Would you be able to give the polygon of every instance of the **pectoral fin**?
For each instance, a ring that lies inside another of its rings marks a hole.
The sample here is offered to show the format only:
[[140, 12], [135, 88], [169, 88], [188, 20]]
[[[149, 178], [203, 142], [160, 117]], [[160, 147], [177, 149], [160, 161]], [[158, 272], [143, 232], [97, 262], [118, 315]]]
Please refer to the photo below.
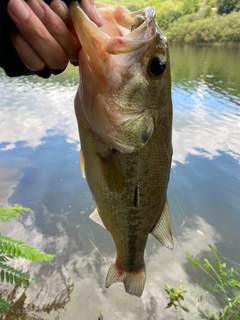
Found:
[[166, 247], [172, 250], [173, 248], [174, 243], [173, 242], [172, 234], [170, 226], [170, 217], [168, 203], [166, 198], [166, 200], [164, 206], [163, 211], [157, 223], [151, 233], [152, 233], [152, 235]]
[[97, 208], [96, 208], [89, 217], [91, 219], [95, 222], [100, 225], [104, 228], [105, 228], [105, 227], [102, 221], [98, 211]]
[[81, 149], [80, 151], [80, 166], [82, 174], [82, 177], [85, 178], [86, 178], [85, 173], [85, 163], [83, 153]]

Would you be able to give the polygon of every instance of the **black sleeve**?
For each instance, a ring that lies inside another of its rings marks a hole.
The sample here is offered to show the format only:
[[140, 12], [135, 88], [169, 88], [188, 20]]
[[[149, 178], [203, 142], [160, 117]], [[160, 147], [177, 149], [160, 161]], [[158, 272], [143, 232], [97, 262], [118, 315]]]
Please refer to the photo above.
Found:
[[[23, 75], [27, 75], [36, 74], [44, 78], [48, 78], [51, 74], [51, 71], [47, 67], [40, 72], [33, 72], [26, 68], [19, 57], [12, 44], [10, 36], [13, 29], [14, 25], [7, 12], [7, 6], [8, 0], [0, 0], [0, 67], [4, 69], [5, 73], [10, 77], [15, 77]], [[69, 4], [71, 0], [62, 0], [67, 4]], [[55, 70], [56, 75], [57, 74], [64, 70]], [[49, 4], [52, 0], [43, 0]]]

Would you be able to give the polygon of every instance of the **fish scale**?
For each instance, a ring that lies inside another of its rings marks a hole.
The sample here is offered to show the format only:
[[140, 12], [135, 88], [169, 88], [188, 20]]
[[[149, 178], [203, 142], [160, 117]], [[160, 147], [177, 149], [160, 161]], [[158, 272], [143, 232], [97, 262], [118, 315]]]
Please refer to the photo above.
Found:
[[[117, 255], [107, 274], [106, 288], [116, 282], [123, 282], [127, 293], [140, 297], [143, 291], [146, 279], [144, 253], [149, 232], [165, 246], [172, 249], [173, 245], [168, 205], [166, 195], [171, 165], [172, 149], [171, 139], [172, 121], [171, 82], [169, 56], [167, 42], [156, 23], [154, 9], [149, 7], [136, 12], [132, 12], [123, 7], [99, 4], [97, 6], [103, 22], [103, 27], [99, 28], [89, 20], [77, 3], [71, 3], [70, 12], [77, 35], [82, 46], [79, 56], [81, 80], [75, 100], [75, 107], [81, 143], [81, 166], [97, 207], [90, 217], [109, 231], [115, 244]], [[136, 21], [140, 21], [133, 29], [132, 26]], [[123, 35], [119, 42], [119, 34]], [[125, 30], [128, 25], [129, 31]], [[112, 30], [107, 34], [108, 29]]]

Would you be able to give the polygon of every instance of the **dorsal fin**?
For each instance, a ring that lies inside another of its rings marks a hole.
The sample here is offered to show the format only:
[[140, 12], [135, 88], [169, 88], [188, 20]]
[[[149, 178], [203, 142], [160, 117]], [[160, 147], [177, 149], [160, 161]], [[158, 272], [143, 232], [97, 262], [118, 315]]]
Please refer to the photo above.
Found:
[[166, 247], [172, 250], [174, 245], [173, 240], [172, 234], [170, 226], [170, 217], [168, 203], [166, 198], [162, 213], [157, 223], [152, 231], [151, 230], [152, 235]]

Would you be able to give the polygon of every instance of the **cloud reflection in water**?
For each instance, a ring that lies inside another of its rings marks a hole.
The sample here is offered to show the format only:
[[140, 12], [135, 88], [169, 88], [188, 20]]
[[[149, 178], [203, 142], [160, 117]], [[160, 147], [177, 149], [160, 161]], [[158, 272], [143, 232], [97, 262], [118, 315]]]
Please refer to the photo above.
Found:
[[[108, 320], [122, 319], [146, 320], [163, 319], [197, 319], [197, 306], [204, 307], [196, 301], [202, 293], [195, 286], [186, 262], [185, 251], [198, 256], [204, 255], [208, 243], [215, 245], [226, 242], [225, 222], [231, 224], [229, 217], [235, 217], [233, 231], [228, 237], [238, 239], [237, 223], [239, 219], [236, 212], [238, 207], [236, 181], [238, 177], [235, 162], [227, 172], [224, 158], [220, 164], [216, 162], [206, 173], [207, 160], [220, 159], [222, 154], [227, 154], [234, 159], [240, 160], [239, 139], [240, 135], [239, 108], [239, 95], [234, 96], [232, 91], [221, 91], [221, 83], [217, 89], [210, 81], [215, 75], [210, 76], [208, 81], [200, 76], [191, 81], [187, 79], [173, 83], [174, 123], [173, 129], [174, 167], [171, 180], [176, 193], [176, 200], [170, 184], [169, 195], [175, 245], [174, 252], [166, 250], [150, 236], [146, 250], [147, 282], [142, 298], [138, 299], [125, 294], [122, 284], [115, 284], [106, 291], [104, 284], [107, 271], [114, 256], [114, 247], [110, 235], [88, 219], [93, 204], [86, 183], [81, 178], [77, 162], [79, 141], [73, 106], [73, 101], [77, 85], [77, 76], [71, 81], [65, 80], [61, 83], [54, 80], [40, 81], [35, 78], [8, 79], [0, 73], [1, 106], [0, 111], [1, 126], [0, 139], [1, 156], [0, 165], [9, 170], [9, 177], [14, 177], [8, 188], [9, 193], [15, 186], [14, 192], [9, 199], [13, 204], [17, 201], [33, 208], [33, 214], [24, 215], [20, 220], [8, 225], [1, 233], [27, 242], [46, 252], [58, 254], [56, 258], [51, 264], [30, 264], [20, 261], [24, 268], [30, 267], [31, 275], [42, 277], [40, 282], [32, 283], [26, 292], [27, 297], [25, 307], [32, 303], [39, 308], [39, 318], [53, 320], [59, 314], [59, 320], [79, 319], [96, 320], [101, 309]], [[164, 288], [165, 284], [178, 285], [184, 283], [188, 290], [186, 304], [191, 310], [190, 314], [163, 309], [167, 304]], [[205, 295], [206, 304], [210, 308], [218, 303]], [[50, 315], [41, 311], [47, 304], [51, 305]], [[66, 311], [52, 309], [61, 302]], [[68, 284], [75, 284], [68, 300]], [[222, 175], [224, 169], [227, 182], [215, 178]], [[1, 201], [6, 201], [8, 194], [4, 192]], [[28, 310], [28, 315], [37, 314], [36, 310]], [[220, 194], [217, 186], [220, 181], [222, 186]], [[195, 167], [189, 166], [188, 161], [192, 161]], [[196, 229], [202, 230], [203, 235], [199, 234]], [[74, 152], [68, 146], [71, 142]], [[232, 174], [236, 180], [230, 180]]]
[[[73, 105], [73, 100], [76, 92], [77, 84], [71, 84], [50, 83], [47, 85], [41, 83], [33, 84], [27, 79], [23, 90], [23, 83], [12, 83], [12, 79], [3, 78], [0, 84], [0, 90], [3, 94], [0, 111], [1, 127], [0, 143], [5, 143], [1, 150], [8, 150], [14, 148], [18, 141], [23, 141], [27, 146], [36, 147], [41, 144], [44, 137], [57, 134], [65, 135], [67, 143], [74, 143], [78, 144], [79, 140]], [[173, 141], [174, 150], [173, 161], [185, 162], [188, 155], [199, 155], [211, 159], [219, 155], [220, 151], [226, 152], [236, 159], [240, 160], [239, 142], [240, 130], [240, 124], [239, 117], [232, 110], [233, 103], [229, 101], [228, 97], [216, 93], [203, 81], [196, 83], [194, 87], [190, 89], [187, 82], [182, 86], [177, 84], [173, 84], [173, 102], [174, 108]], [[213, 94], [218, 95], [214, 99], [214, 104], [211, 102]], [[240, 107], [237, 103], [236, 99], [235, 106]], [[11, 97], [9, 97], [9, 92], [12, 92]]]
[[[79, 231], [82, 241], [95, 241], [94, 245], [85, 252], [74, 249], [74, 243], [79, 242], [79, 238], [66, 236], [66, 231], [59, 224], [59, 232], [54, 236], [42, 236], [35, 227], [34, 214], [24, 215], [23, 220], [27, 220], [24, 224], [20, 221], [9, 224], [4, 233], [12, 237], [25, 240], [26, 242], [31, 243], [40, 249], [49, 251], [49, 248], [56, 248], [56, 258], [50, 263], [27, 263], [23, 260], [16, 262], [15, 267], [21, 267], [30, 268], [32, 276], [42, 278], [39, 282], [32, 281], [31, 285], [26, 291], [26, 297], [25, 306], [28, 316], [33, 316], [51, 320], [56, 319], [58, 314], [60, 320], [78, 319], [79, 315], [85, 320], [97, 320], [99, 310], [103, 310], [105, 317], [113, 320], [122, 319], [156, 319], [160, 320], [171, 319], [180, 319], [184, 314], [184, 319], [188, 320], [197, 318], [197, 307], [207, 307], [213, 310], [217, 303], [212, 297], [207, 297], [203, 303], [198, 303], [198, 298], [202, 295], [202, 291], [193, 284], [193, 279], [189, 279], [189, 275], [183, 267], [186, 263], [185, 248], [197, 255], [201, 253], [203, 249], [202, 241], [203, 237], [194, 230], [185, 226], [178, 230], [178, 234], [175, 233], [176, 246], [173, 253], [161, 246], [153, 237], [149, 236], [145, 257], [147, 269], [147, 279], [146, 286], [141, 299], [126, 294], [122, 284], [116, 284], [108, 289], [104, 288], [105, 277], [113, 256], [107, 256], [103, 258], [101, 251], [103, 248], [97, 246], [99, 240], [101, 244], [101, 239], [97, 237], [93, 238], [91, 232], [82, 226]], [[192, 310], [190, 314], [180, 312], [176, 313], [174, 309], [162, 310], [168, 303], [163, 289], [166, 283], [173, 285], [187, 284], [188, 295], [185, 300], [184, 305]], [[196, 221], [197, 228], [205, 231], [204, 242], [214, 244], [222, 238], [199, 216]], [[51, 307], [48, 314], [41, 312], [47, 305]], [[24, 289], [18, 289], [16, 297], [20, 297]], [[53, 217], [50, 212], [46, 212], [49, 216], [50, 222]], [[31, 309], [34, 304], [35, 310]], [[67, 261], [63, 258], [67, 256]], [[73, 286], [69, 293], [71, 285]]]
[[18, 81], [7, 78], [2, 74], [0, 85], [0, 91], [2, 96], [1, 101], [0, 115], [1, 123], [1, 129], [0, 142], [6, 143], [2, 149], [8, 150], [14, 148], [17, 141], [24, 141], [27, 146], [36, 147], [41, 144], [43, 138], [52, 134], [61, 134], [66, 136], [67, 142], [78, 143], [78, 135], [74, 112], [73, 101], [77, 86], [78, 85], [54, 83], [50, 82], [46, 84], [41, 82], [37, 83], [32, 83], [30, 78], [25, 78]]

